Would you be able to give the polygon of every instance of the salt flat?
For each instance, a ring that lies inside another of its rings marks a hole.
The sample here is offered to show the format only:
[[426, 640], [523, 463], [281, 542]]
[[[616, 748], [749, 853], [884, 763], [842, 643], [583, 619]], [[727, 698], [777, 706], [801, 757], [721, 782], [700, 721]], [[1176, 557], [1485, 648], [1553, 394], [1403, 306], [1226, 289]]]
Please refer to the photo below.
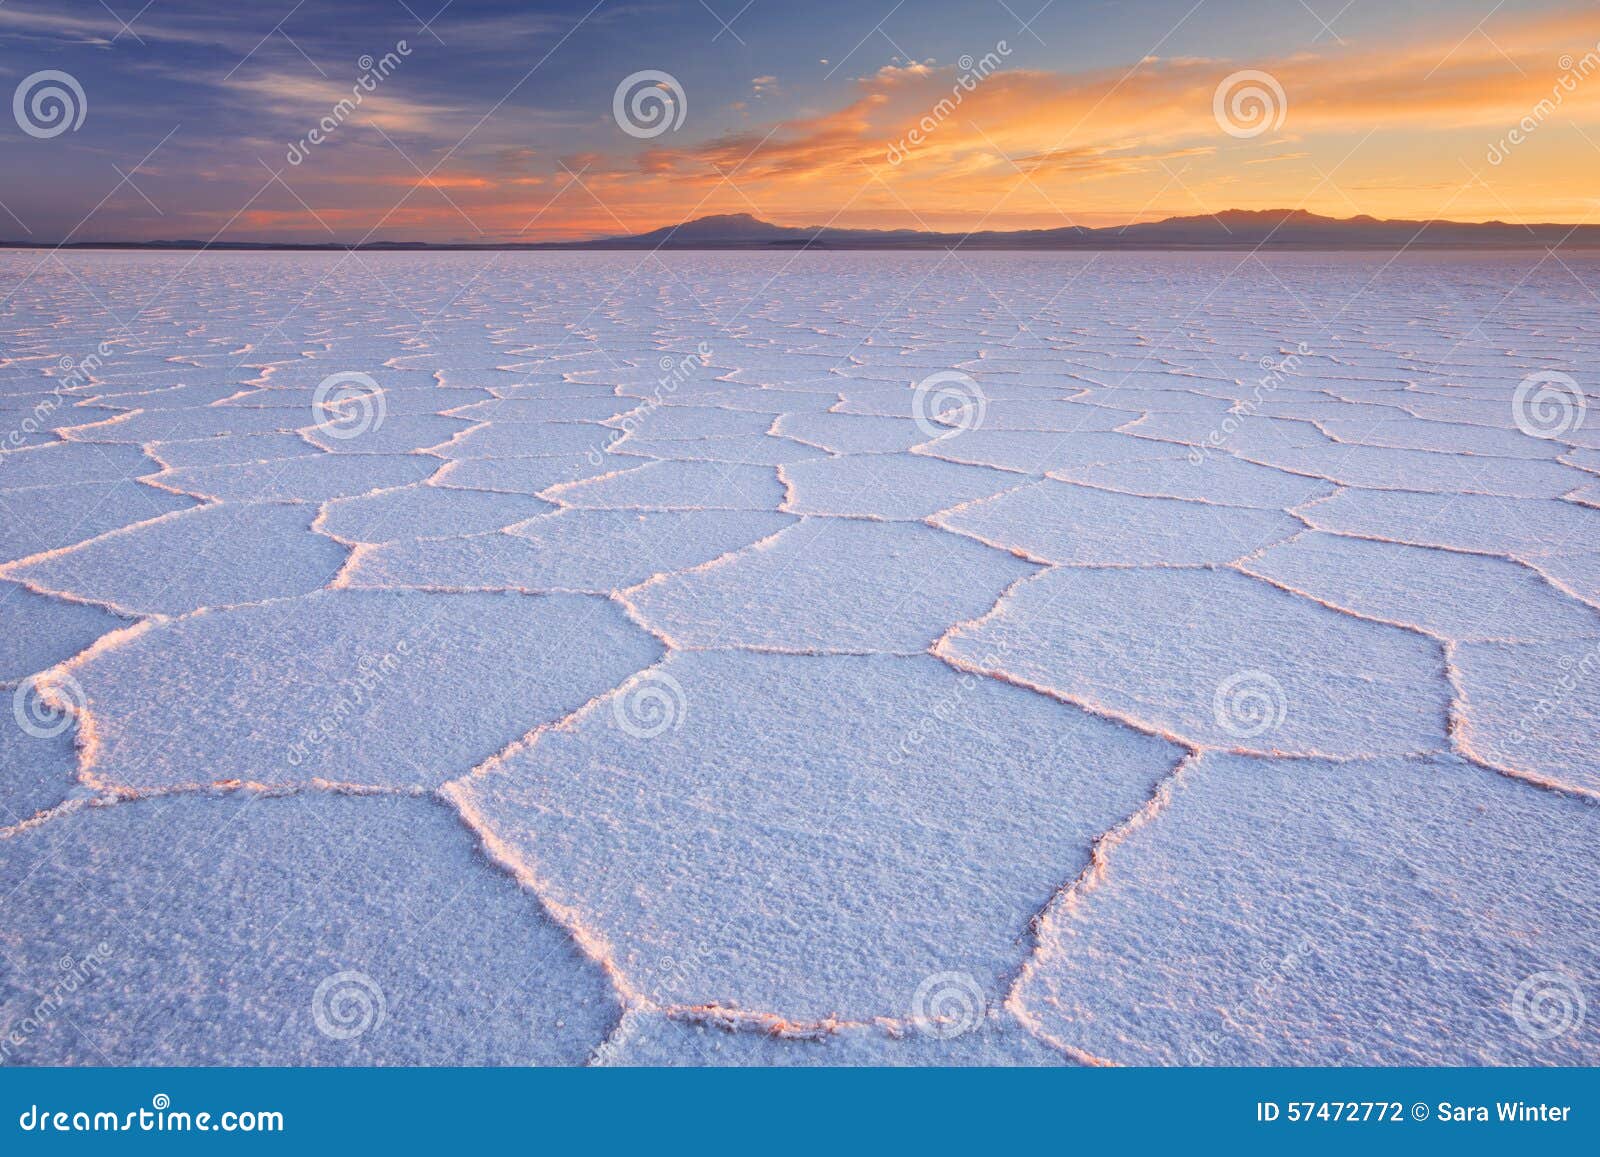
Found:
[[1600, 1064], [1600, 385], [1592, 258], [1272, 254], [45, 254], [0, 252], [0, 684], [13, 706], [0, 735], [0, 1059], [13, 1063], [1175, 1064]]

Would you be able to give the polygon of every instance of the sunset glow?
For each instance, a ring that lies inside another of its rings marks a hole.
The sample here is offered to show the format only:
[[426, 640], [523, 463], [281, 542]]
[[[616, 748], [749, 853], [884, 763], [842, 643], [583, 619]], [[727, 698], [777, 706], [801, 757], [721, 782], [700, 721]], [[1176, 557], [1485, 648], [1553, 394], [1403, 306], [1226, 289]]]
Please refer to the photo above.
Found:
[[[71, 74], [82, 86], [88, 115], [65, 139], [6, 132], [0, 237], [36, 242], [120, 239], [532, 241], [626, 234], [712, 213], [748, 213], [779, 224], [954, 230], [1099, 226], [1232, 209], [1299, 208], [1335, 217], [1591, 222], [1600, 186], [1600, 23], [1591, 4], [1439, 2], [1427, 5], [1289, 6], [1152, 1], [1112, 6], [1058, 1], [1032, 20], [997, 3], [871, 10], [829, 3], [788, 11], [757, 3], [737, 17], [701, 5], [555, 4], [517, 13], [492, 3], [453, 3], [432, 22], [377, 3], [302, 6], [285, 18], [263, 9], [250, 31], [198, 8], [161, 4], [127, 25], [95, 4], [67, 16], [18, 2], [0, 7], [0, 62], [11, 85], [45, 68]], [[661, 84], [651, 89], [675, 127], [629, 133], [613, 112], [624, 78], [651, 69], [681, 85], [681, 103]], [[1263, 110], [1243, 96], [1233, 111], [1268, 118], [1229, 130], [1226, 80], [1239, 74], [1268, 77]]]

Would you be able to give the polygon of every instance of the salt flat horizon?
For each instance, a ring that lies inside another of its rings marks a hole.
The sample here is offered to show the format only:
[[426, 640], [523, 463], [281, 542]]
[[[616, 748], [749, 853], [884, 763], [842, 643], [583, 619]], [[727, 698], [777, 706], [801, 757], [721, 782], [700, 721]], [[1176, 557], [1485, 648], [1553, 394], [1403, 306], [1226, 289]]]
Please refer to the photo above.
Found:
[[1164, 253], [182, 253], [0, 252], [0, 687], [12, 700], [0, 760], [0, 1062], [20, 1064], [690, 1064], [1589, 1065], [1600, 1063], [1600, 1023], [1584, 1009], [1600, 967], [1600, 681], [1600, 354], [1586, 254]]

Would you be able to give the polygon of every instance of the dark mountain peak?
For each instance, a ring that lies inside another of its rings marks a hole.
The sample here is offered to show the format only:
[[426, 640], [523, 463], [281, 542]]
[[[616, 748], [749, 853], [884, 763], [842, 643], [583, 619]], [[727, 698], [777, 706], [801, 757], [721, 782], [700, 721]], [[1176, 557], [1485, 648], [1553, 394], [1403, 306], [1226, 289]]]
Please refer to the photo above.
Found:
[[749, 213], [734, 213], [703, 216], [645, 233], [606, 239], [612, 243], [701, 245], [708, 244], [746, 244], [780, 240], [803, 234], [809, 231], [780, 226], [762, 220]]

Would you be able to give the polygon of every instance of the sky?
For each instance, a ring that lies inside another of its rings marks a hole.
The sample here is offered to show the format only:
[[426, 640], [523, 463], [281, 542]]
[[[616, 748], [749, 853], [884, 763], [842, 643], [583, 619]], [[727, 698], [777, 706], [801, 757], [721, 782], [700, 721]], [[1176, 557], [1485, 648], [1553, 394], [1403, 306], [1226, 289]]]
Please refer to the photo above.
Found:
[[633, 233], [712, 213], [747, 213], [783, 225], [960, 230], [1099, 226], [1236, 209], [1302, 209], [1327, 215], [1571, 223], [1600, 221], [1600, 7], [1591, 0], [966, 0], [579, 0], [575, 3], [504, 3], [497, 0], [270, 0], [236, 5], [191, 0], [0, 0], [0, 86], [13, 97], [0, 121], [0, 239], [36, 242], [134, 240], [530, 242]]

